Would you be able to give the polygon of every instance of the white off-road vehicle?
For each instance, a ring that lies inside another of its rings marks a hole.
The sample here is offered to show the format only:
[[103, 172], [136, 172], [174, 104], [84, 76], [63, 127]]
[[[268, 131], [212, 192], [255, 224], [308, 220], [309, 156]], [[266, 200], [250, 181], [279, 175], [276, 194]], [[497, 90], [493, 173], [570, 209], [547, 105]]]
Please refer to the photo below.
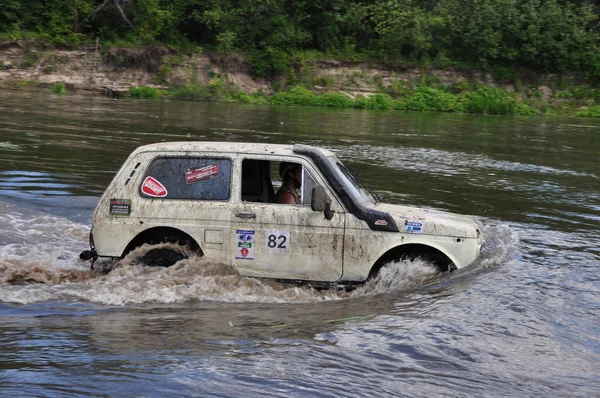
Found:
[[[481, 224], [472, 217], [425, 209], [381, 203], [332, 152], [312, 146], [205, 142], [170, 142], [141, 146], [131, 154], [104, 193], [94, 213], [90, 235], [90, 249], [80, 253], [83, 260], [105, 257], [121, 258], [141, 245], [169, 242], [187, 246], [187, 251], [176, 252], [176, 245], [162, 245], [148, 251], [144, 259], [153, 265], [170, 266], [192, 251], [215, 262], [229, 264], [243, 276], [328, 284], [352, 284], [364, 282], [391, 261], [421, 257], [445, 271], [466, 267], [478, 257], [483, 241]], [[275, 204], [275, 191], [281, 180], [278, 171], [282, 162], [301, 165], [301, 188], [293, 194], [298, 204]]]

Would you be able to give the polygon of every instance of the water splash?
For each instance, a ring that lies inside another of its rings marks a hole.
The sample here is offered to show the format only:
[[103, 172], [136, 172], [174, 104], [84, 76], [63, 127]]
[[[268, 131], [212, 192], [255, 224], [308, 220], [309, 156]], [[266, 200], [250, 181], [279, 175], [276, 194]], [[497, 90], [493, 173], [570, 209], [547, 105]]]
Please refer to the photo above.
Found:
[[506, 263], [516, 258], [519, 254], [520, 240], [518, 232], [513, 228], [505, 224], [498, 224], [494, 225], [489, 225], [485, 226], [483, 231], [485, 240], [480, 256], [470, 268], [488, 268], [498, 266]]
[[[139, 259], [150, 248], [175, 247], [169, 244], [139, 247], [120, 261], [105, 261], [91, 271], [89, 264], [78, 259], [78, 253], [86, 246], [88, 227], [60, 217], [11, 210], [0, 214], [0, 240], [6, 244], [0, 247], [0, 302], [24, 304], [54, 300], [83, 301], [106, 305], [122, 305], [146, 303], [172, 303], [198, 300], [224, 302], [303, 303], [347, 299], [416, 289], [446, 279], [447, 275], [438, 273], [434, 266], [420, 260], [393, 262], [384, 267], [377, 276], [351, 292], [341, 289], [317, 289], [304, 285], [299, 286], [261, 279], [242, 277], [230, 266], [213, 262], [186, 252], [187, 258], [168, 268], [145, 266]], [[485, 232], [488, 238], [483, 255], [473, 267], [489, 267], [504, 263], [514, 255], [518, 241], [515, 233], [508, 227], [490, 227]]]
[[374, 295], [412, 289], [435, 282], [442, 276], [436, 266], [432, 264], [419, 259], [411, 261], [399, 261], [390, 263], [382, 267], [382, 268], [375, 277], [369, 280], [362, 286], [353, 292], [351, 296], [355, 297], [369, 295]]

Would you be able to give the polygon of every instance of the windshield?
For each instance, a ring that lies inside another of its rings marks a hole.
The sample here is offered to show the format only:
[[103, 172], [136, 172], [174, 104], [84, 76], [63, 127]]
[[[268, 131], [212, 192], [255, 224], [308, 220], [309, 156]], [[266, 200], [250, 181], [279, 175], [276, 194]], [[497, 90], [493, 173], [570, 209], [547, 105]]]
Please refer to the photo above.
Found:
[[347, 189], [348, 193], [355, 199], [362, 200], [366, 200], [374, 202], [378, 202], [377, 196], [367, 188], [365, 186], [361, 181], [357, 174], [342, 164], [340, 160], [335, 156], [330, 156], [326, 158], [332, 166], [332, 168]]

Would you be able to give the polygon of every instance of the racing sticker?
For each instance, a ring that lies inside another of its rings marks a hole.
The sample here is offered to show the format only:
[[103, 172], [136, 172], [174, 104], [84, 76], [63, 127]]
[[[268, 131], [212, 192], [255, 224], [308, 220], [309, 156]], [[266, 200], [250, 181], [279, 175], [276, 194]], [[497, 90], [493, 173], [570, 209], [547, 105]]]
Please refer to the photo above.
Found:
[[142, 187], [142, 191], [145, 195], [153, 197], [166, 197], [168, 192], [166, 188], [156, 179], [148, 175], [144, 181]]
[[423, 233], [423, 223], [419, 222], [408, 222], [408, 220], [405, 224], [406, 228], [406, 232], [411, 233]]
[[291, 241], [289, 231], [281, 230], [266, 230], [266, 254], [271, 255], [285, 255], [289, 254]]
[[191, 184], [202, 181], [212, 179], [218, 176], [219, 172], [219, 165], [215, 163], [200, 167], [186, 169], [185, 178], [186, 184]]
[[255, 230], [236, 230], [237, 241], [236, 254], [236, 259], [250, 260], [254, 260], [254, 252], [255, 234]]
[[122, 217], [129, 217], [131, 213], [131, 209], [132, 199], [110, 199], [109, 216]]

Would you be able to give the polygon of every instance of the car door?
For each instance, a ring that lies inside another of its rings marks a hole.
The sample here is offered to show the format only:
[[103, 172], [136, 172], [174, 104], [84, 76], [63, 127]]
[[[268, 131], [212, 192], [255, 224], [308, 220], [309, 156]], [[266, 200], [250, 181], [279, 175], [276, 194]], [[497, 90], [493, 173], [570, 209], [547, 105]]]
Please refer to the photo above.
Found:
[[[311, 192], [316, 183], [326, 187], [324, 180], [309, 160], [299, 157], [287, 158], [274, 156], [257, 158], [249, 156], [235, 165], [239, 168], [235, 174], [240, 180], [237, 186], [241, 189], [234, 193], [238, 201], [233, 203], [232, 220], [232, 264], [242, 275], [292, 280], [321, 281], [334, 282], [342, 277], [344, 227], [346, 215], [343, 208], [327, 188], [332, 201], [333, 217], [329, 220], [325, 219], [323, 212], [312, 211], [310, 205]], [[283, 204], [273, 203], [274, 193], [273, 181], [269, 172], [272, 166], [283, 161], [294, 162], [302, 165], [302, 187], [298, 193], [300, 204]]]

